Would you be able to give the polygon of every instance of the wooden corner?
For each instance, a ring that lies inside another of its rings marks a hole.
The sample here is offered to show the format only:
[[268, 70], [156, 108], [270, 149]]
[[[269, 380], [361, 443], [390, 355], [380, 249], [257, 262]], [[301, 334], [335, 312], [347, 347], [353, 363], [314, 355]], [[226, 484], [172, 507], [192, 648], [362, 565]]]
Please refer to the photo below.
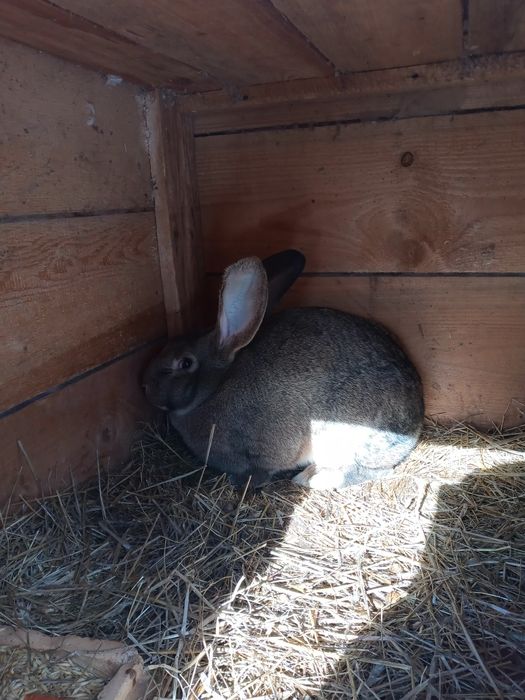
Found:
[[147, 97], [146, 113], [155, 204], [157, 236], [168, 331], [171, 336], [194, 330], [200, 325], [204, 276], [198, 195], [195, 164], [193, 122], [192, 115], [179, 111], [177, 102], [170, 94], [157, 89]]

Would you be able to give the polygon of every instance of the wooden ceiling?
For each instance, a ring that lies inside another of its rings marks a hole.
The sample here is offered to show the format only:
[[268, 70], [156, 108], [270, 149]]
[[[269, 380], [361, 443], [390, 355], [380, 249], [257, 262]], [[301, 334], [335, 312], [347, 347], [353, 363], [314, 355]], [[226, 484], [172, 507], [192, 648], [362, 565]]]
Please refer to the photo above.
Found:
[[171, 87], [184, 93], [224, 89], [233, 94], [246, 86], [329, 76], [339, 73], [364, 71], [454, 60], [464, 56], [525, 50], [525, 0], [52, 0], [0, 0], [0, 35], [79, 63], [147, 85]]

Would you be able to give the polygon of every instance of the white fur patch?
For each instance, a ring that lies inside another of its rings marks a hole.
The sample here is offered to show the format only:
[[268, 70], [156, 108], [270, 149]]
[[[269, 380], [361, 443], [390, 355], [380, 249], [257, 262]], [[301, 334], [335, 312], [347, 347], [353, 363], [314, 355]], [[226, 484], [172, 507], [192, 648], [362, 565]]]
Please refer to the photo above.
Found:
[[345, 487], [345, 474], [343, 470], [336, 471], [334, 470], [322, 470], [318, 471], [315, 465], [310, 465], [292, 479], [295, 484], [316, 490], [333, 490]]
[[369, 427], [340, 422], [312, 420], [311, 425], [312, 447], [312, 461], [319, 465], [322, 469], [332, 470], [351, 465], [368, 450], [371, 444], [378, 446], [382, 443], [386, 451], [395, 438], [394, 434], [374, 429]]
[[370, 479], [380, 478], [404, 458], [417, 437], [350, 423], [311, 420], [311, 449], [308, 455], [301, 455], [301, 467], [305, 463], [309, 465], [292, 480], [297, 484], [314, 489], [338, 489]]

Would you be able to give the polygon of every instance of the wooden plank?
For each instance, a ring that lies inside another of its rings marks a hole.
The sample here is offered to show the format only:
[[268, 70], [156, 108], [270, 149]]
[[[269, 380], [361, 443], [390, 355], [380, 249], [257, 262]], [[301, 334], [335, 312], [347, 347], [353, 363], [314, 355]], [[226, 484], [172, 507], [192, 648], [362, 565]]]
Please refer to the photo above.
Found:
[[155, 47], [147, 49], [131, 36], [124, 36], [118, 31], [112, 31], [45, 0], [0, 0], [0, 35], [73, 62], [105, 73], [116, 74], [127, 79], [147, 85], [168, 85], [183, 90], [189, 88], [202, 90], [212, 88], [215, 84], [198, 69], [158, 53]]
[[355, 121], [370, 121], [382, 119], [403, 119], [421, 116], [433, 116], [477, 110], [496, 109], [508, 107], [522, 107], [525, 103], [525, 77], [494, 83], [485, 83], [431, 88], [427, 90], [410, 90], [402, 92], [338, 97], [329, 97], [325, 99], [297, 100], [293, 102], [272, 104], [241, 108], [234, 107], [195, 113], [195, 135], [212, 135], [238, 131], [301, 125], [305, 126]]
[[305, 129], [246, 133], [197, 139], [197, 162], [207, 270], [217, 273], [238, 256], [253, 254], [267, 255], [285, 247], [298, 247], [306, 254], [308, 272], [522, 272], [525, 255], [525, 203], [522, 196], [525, 185], [525, 110], [512, 111]]
[[301, 124], [305, 125], [355, 119], [367, 120], [388, 117], [401, 118], [431, 114], [441, 114], [465, 110], [524, 105], [525, 54], [518, 53], [499, 56], [477, 57], [442, 63], [341, 75], [334, 77], [251, 86], [243, 90], [242, 99], [236, 99], [222, 90], [199, 95], [189, 95], [179, 99], [180, 109], [194, 114], [196, 135], [258, 128]]
[[151, 182], [144, 135], [143, 110], [137, 89], [127, 85], [111, 86], [99, 75], [11, 42], [0, 40], [0, 110], [2, 122], [0, 137], [1, 186], [0, 217], [40, 213], [99, 211], [151, 207]]
[[492, 422], [499, 424], [505, 415], [508, 425], [522, 423], [525, 400], [525, 355], [523, 348], [525, 341], [525, 278], [488, 277], [484, 278], [452, 278], [446, 277], [309, 277], [300, 279], [285, 297], [287, 306], [311, 305], [330, 306], [376, 319], [388, 327], [400, 338], [421, 373], [425, 389], [427, 414], [442, 422], [457, 420], [470, 422], [481, 427], [489, 427]]
[[29, 499], [77, 484], [96, 474], [98, 469], [114, 468], [126, 459], [139, 422], [150, 419], [152, 414], [142, 395], [140, 387], [140, 374], [153, 351], [149, 348], [130, 355], [0, 420], [0, 450], [1, 456], [0, 505], [4, 505], [8, 500]]
[[272, 0], [274, 5], [286, 15], [292, 23], [342, 71], [369, 70], [447, 60], [461, 56], [462, 50], [462, 22], [461, 3], [456, 0], [404, 0], [400, 3], [389, 0], [351, 0], [332, 0], [328, 3], [317, 0]]
[[521, 0], [470, 0], [469, 7], [468, 33], [466, 43], [467, 50], [471, 53], [477, 54], [519, 51], [525, 49], [525, 3]]
[[148, 102], [147, 115], [150, 143], [150, 155], [154, 187], [158, 245], [168, 331], [171, 336], [195, 329], [200, 320], [200, 302], [203, 286], [202, 248], [192, 120], [190, 115], [180, 113], [175, 102], [157, 91]]
[[525, 77], [525, 52], [518, 52], [510, 55], [466, 57], [460, 60], [373, 71], [358, 72], [325, 77], [247, 86], [238, 100], [223, 90], [211, 91], [205, 94], [185, 95], [179, 97], [181, 110], [199, 113], [235, 107], [240, 110], [267, 105], [286, 104], [296, 100], [325, 100], [331, 97], [356, 97], [368, 95], [380, 95], [391, 92], [425, 91], [431, 89], [488, 83], [495, 84], [502, 81]]
[[0, 364], [2, 371], [0, 411], [8, 408], [134, 347], [164, 334], [165, 326], [153, 213], [135, 214], [26, 222], [0, 225]]
[[197, 3], [193, 0], [147, 0], [114, 0], [109, 3], [105, 0], [54, 0], [57, 5], [74, 12], [149, 48], [177, 60], [197, 67], [227, 84], [238, 85], [326, 75], [333, 69], [304, 39], [299, 32], [278, 13], [270, 2], [255, 0], [222, 0], [218, 2]]

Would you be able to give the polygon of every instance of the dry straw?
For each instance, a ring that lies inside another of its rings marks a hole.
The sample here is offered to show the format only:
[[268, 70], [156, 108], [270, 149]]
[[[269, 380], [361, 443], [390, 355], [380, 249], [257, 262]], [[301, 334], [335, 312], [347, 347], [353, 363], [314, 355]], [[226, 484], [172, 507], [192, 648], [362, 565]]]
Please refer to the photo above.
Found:
[[20, 648], [0, 647], [0, 699], [5, 700], [20, 700], [28, 693], [52, 693], [64, 698], [64, 693], [73, 700], [93, 700], [103, 689], [106, 681], [101, 679], [99, 674], [89, 668], [84, 668], [75, 663], [73, 658], [58, 659], [50, 652], [41, 652]]
[[158, 433], [147, 432], [126, 469], [102, 476], [95, 483], [25, 506], [24, 512], [6, 518], [0, 537], [0, 624], [15, 624], [55, 634], [74, 634], [122, 640], [137, 647], [154, 673], [158, 698], [358, 698], [362, 699], [459, 698], [525, 698], [525, 429], [482, 435], [461, 425], [447, 431], [429, 424], [422, 445], [392, 479], [336, 493], [310, 493], [281, 481], [257, 494], [233, 492], [225, 478], [207, 474]]

